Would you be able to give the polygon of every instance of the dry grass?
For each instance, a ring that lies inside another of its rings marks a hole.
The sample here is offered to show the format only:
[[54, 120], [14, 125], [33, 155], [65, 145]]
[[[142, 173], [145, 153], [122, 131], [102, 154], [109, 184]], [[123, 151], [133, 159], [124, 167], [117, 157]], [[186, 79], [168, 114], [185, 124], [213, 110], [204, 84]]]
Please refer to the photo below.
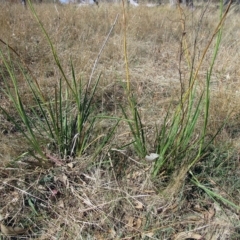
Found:
[[[28, 148], [12, 125], [4, 116], [0, 114], [0, 197], [0, 217], [4, 218], [1, 226], [20, 226], [26, 229], [25, 236], [19, 239], [78, 239], [234, 239], [240, 239], [239, 214], [233, 209], [225, 205], [219, 205], [200, 190], [187, 179], [180, 195], [166, 204], [158, 194], [164, 187], [166, 175], [162, 175], [156, 181], [150, 178], [151, 164], [137, 158], [131, 150], [121, 151], [116, 149], [131, 140], [126, 123], [119, 126], [110, 147], [115, 149], [101, 153], [97, 163], [91, 164], [91, 154], [77, 159], [68, 159], [65, 166], [42, 169], [26, 164], [32, 159], [26, 159], [13, 163], [13, 160]], [[78, 78], [89, 79], [94, 62], [102, 44], [117, 14], [120, 16], [97, 66], [95, 77], [102, 73], [99, 90], [94, 100], [101, 110], [111, 116], [122, 116], [118, 103], [127, 104], [122, 83], [126, 81], [123, 48], [122, 6], [113, 4], [90, 7], [63, 6], [42, 4], [36, 6], [36, 10], [57, 51], [67, 75], [71, 74], [69, 62], [71, 58]], [[180, 47], [182, 32], [178, 11], [164, 6], [156, 8], [128, 8], [127, 13], [127, 28], [128, 56], [132, 91], [137, 95], [144, 125], [149, 132], [149, 141], [153, 140], [155, 123], [161, 123], [171, 101], [178, 102], [180, 90], [179, 71], [186, 84], [189, 76], [189, 68]], [[238, 153], [240, 149], [239, 135], [240, 93], [239, 77], [240, 69], [239, 19], [235, 11], [231, 11], [225, 24], [222, 41], [212, 78], [211, 105], [208, 134], [213, 134], [220, 126], [230, 112], [230, 117], [226, 125], [214, 143], [213, 152], [199, 163], [193, 171], [213, 190], [237, 204], [239, 200], [239, 164]], [[7, 43], [20, 55], [20, 59], [27, 65], [46, 93], [54, 91], [54, 86], [61, 76], [55, 64], [48, 44], [30, 11], [26, 11], [17, 5], [0, 7], [0, 21], [1, 39]], [[201, 18], [202, 10], [199, 6], [194, 12], [185, 10], [186, 35], [190, 52], [193, 52], [194, 41], [198, 33], [194, 61], [198, 62], [216, 26], [219, 17], [215, 5], [207, 8], [205, 16]], [[207, 70], [211, 61], [212, 50], [210, 49], [200, 71], [197, 81], [204, 82]], [[31, 104], [31, 100], [24, 88], [24, 80], [17, 66], [18, 58], [12, 53], [18, 79], [26, 97], [25, 103]], [[11, 104], [0, 91], [1, 104], [11, 109]], [[103, 119], [101, 133], [109, 129], [109, 123]], [[0, 48], [7, 52], [6, 46], [0, 43]], [[0, 71], [6, 71], [0, 61]], [[0, 87], [5, 87], [0, 76]], [[16, 229], [12, 235], [18, 235]], [[203, 22], [198, 28], [199, 20]], [[183, 59], [180, 64], [179, 55]]]

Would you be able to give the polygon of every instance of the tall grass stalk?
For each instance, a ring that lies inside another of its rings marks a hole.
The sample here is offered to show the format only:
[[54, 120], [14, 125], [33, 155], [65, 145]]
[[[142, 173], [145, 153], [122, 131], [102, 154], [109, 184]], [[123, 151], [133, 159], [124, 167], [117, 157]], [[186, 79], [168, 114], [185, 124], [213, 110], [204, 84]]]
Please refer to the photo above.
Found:
[[147, 152], [146, 140], [142, 122], [141, 119], [141, 115], [138, 109], [137, 102], [137, 100], [133, 93], [131, 89], [131, 82], [130, 77], [128, 60], [127, 41], [127, 17], [125, 9], [125, 5], [124, 0], [122, 0], [123, 20], [123, 41], [124, 57], [126, 73], [126, 95], [128, 100], [129, 108], [125, 110], [122, 106], [122, 111], [125, 119], [129, 126], [131, 132], [133, 136], [133, 140], [132, 143], [137, 154], [142, 158], [146, 156]]

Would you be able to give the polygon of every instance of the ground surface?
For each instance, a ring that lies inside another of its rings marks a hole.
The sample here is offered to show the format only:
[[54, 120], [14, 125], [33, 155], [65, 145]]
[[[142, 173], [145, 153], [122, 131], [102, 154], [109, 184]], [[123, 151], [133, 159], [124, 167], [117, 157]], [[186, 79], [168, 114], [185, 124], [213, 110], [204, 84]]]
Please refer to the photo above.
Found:
[[[228, 116], [227, 122], [213, 143], [211, 152], [191, 169], [201, 184], [234, 204], [230, 205], [218, 198], [212, 198], [201, 188], [195, 185], [188, 175], [178, 194], [166, 202], [160, 193], [166, 186], [167, 176], [164, 172], [155, 179], [151, 179], [152, 164], [137, 156], [131, 147], [120, 148], [130, 142], [129, 129], [127, 123], [121, 123], [112, 140], [98, 157], [93, 160], [94, 148], [88, 151], [80, 157], [62, 159], [50, 151], [51, 159], [58, 159], [46, 168], [38, 167], [35, 160], [28, 156], [17, 158], [29, 150], [20, 133], [2, 112], [0, 115], [0, 201], [1, 239], [158, 239], [224, 239], [240, 239], [239, 202], [240, 198], [239, 131], [240, 96], [239, 17], [236, 8], [232, 8], [224, 25], [222, 39], [211, 80], [211, 103], [208, 128], [209, 135], [214, 134]], [[161, 124], [171, 102], [173, 106], [179, 103], [182, 82], [187, 82], [191, 71], [181, 38], [187, 36], [187, 47], [191, 52], [190, 61], [196, 67], [219, 22], [219, 11], [216, 5], [197, 7], [194, 12], [184, 8], [184, 19], [180, 20], [179, 10], [163, 6], [149, 9], [143, 6], [126, 9], [127, 25], [127, 50], [132, 92], [137, 95], [143, 123], [148, 132], [149, 152], [153, 150], [154, 142], [155, 124]], [[109, 116], [122, 117], [120, 105], [127, 106], [127, 101], [123, 86], [126, 81], [124, 50], [122, 9], [121, 5], [102, 5], [98, 7], [83, 7], [51, 5], [36, 5], [36, 11], [51, 39], [67, 76], [71, 76], [71, 59], [77, 76], [87, 82], [91, 74], [95, 60], [114, 21], [118, 17], [116, 24], [101, 55], [93, 76], [95, 80], [101, 72], [100, 84], [93, 102], [100, 111]], [[19, 57], [10, 50], [20, 91], [24, 96], [24, 105], [31, 105], [32, 100], [26, 89], [26, 84], [18, 66], [19, 61], [23, 63], [37, 80], [46, 95], [52, 93], [61, 76], [53, 58], [50, 47], [39, 26], [30, 10], [26, 11], [17, 5], [9, 6], [0, 9], [0, 38], [19, 54]], [[213, 42], [205, 57], [197, 79], [199, 88], [203, 87], [212, 58], [215, 42]], [[1, 106], [10, 110], [11, 114], [16, 114], [7, 96], [0, 91]], [[94, 134], [102, 134], [108, 130], [112, 123], [103, 119], [99, 128]], [[3, 62], [0, 57], [0, 68], [3, 75], [8, 78]], [[1, 42], [0, 47], [4, 53], [8, 52], [5, 44]], [[0, 77], [1, 90], [5, 89], [4, 79]], [[182, 23], [186, 26], [183, 32]]]

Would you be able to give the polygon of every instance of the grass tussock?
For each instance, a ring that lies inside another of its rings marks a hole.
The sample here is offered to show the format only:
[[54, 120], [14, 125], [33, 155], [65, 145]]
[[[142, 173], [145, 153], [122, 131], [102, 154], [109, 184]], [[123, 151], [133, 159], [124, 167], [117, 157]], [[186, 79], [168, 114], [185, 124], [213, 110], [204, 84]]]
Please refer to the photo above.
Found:
[[[0, 96], [1, 100], [0, 125], [0, 214], [1, 238], [76, 239], [239, 239], [239, 152], [239, 74], [239, 20], [234, 10], [230, 9], [222, 28], [214, 33], [220, 20], [216, 4], [196, 7], [195, 11], [171, 9], [167, 6], [149, 8], [142, 6], [136, 8], [126, 7], [124, 14], [126, 21], [122, 19], [123, 10], [121, 5], [101, 3], [98, 7], [44, 4], [34, 6], [36, 12], [29, 6], [27, 11], [17, 5], [4, 5], [0, 10], [1, 37], [0, 48]], [[158, 155], [154, 161], [144, 157], [153, 153]]]

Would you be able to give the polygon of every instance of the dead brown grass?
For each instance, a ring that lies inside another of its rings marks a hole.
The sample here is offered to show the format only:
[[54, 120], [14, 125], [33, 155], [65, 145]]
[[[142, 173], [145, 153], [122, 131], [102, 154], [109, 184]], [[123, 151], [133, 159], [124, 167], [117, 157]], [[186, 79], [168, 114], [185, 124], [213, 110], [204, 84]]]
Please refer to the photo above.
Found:
[[[69, 160], [64, 167], [55, 167], [45, 170], [30, 166], [23, 160], [13, 164], [12, 160], [28, 149], [6, 118], [0, 115], [0, 197], [0, 216], [4, 219], [0, 226], [22, 226], [27, 239], [34, 237], [38, 239], [187, 239], [238, 239], [239, 215], [232, 209], [225, 206], [221, 208], [189, 182], [181, 192], [183, 194], [165, 204], [158, 193], [163, 189], [166, 176], [163, 175], [154, 182], [150, 177], [151, 165], [139, 159], [130, 151], [113, 150], [100, 155], [98, 163], [90, 164], [90, 156]], [[153, 137], [155, 123], [161, 123], [171, 100], [178, 102], [180, 89], [179, 72], [186, 83], [189, 76], [189, 68], [180, 47], [182, 32], [178, 11], [165, 6], [156, 8], [128, 8], [127, 13], [127, 41], [131, 82], [133, 91], [137, 94], [144, 125], [149, 129], [149, 140]], [[93, 7], [83, 7], [43, 4], [36, 6], [37, 13], [57, 50], [60, 59], [67, 74], [71, 74], [69, 60], [72, 59], [77, 76], [87, 80], [90, 76], [94, 61], [103, 42], [117, 14], [122, 14], [121, 6], [113, 4], [101, 4], [99, 8]], [[221, 125], [227, 115], [231, 112], [227, 125], [217, 139], [214, 147], [227, 145], [233, 147], [235, 152], [239, 151], [239, 134], [240, 94], [239, 79], [240, 75], [239, 64], [239, 19], [233, 11], [225, 23], [221, 48], [214, 69], [212, 80], [212, 97], [209, 128], [209, 134], [213, 134]], [[24, 11], [21, 6], [9, 6], [0, 9], [0, 26], [1, 38], [13, 48], [38, 80], [43, 90], [50, 93], [61, 76], [54, 63], [50, 49], [30, 11]], [[123, 48], [123, 29], [121, 16], [118, 21], [101, 57], [94, 76], [102, 74], [99, 91], [95, 101], [103, 111], [115, 116], [121, 115], [117, 102], [126, 103], [124, 91], [120, 82], [125, 82], [125, 74]], [[197, 9], [193, 12], [186, 10], [185, 14], [186, 32], [189, 49], [193, 53], [194, 41], [198, 33], [195, 49], [195, 61], [198, 62], [218, 21], [218, 13], [209, 6], [205, 16], [201, 19], [202, 9]], [[126, 124], [122, 124], [113, 141], [113, 146], [117, 147], [129, 142], [129, 130]], [[224, 156], [219, 153], [218, 158], [230, 162], [229, 175], [239, 177], [239, 161], [237, 157]], [[197, 81], [204, 83], [207, 69], [211, 61], [212, 50], [210, 50], [199, 73]], [[231, 200], [238, 204], [239, 192], [235, 185], [235, 196], [231, 195]], [[218, 185], [212, 182], [212, 189], [226, 193]], [[18, 80], [22, 85], [24, 92], [24, 81], [21, 74], [17, 71]], [[12, 105], [1, 94], [1, 104]], [[102, 131], [109, 127], [104, 121]], [[18, 59], [13, 53], [13, 58], [17, 66]], [[5, 87], [0, 76], [0, 87]], [[1, 44], [2, 51], [7, 51], [5, 46]], [[31, 103], [26, 92], [26, 102]], [[3, 65], [0, 61], [0, 69], [4, 71]], [[203, 23], [198, 27], [200, 18]], [[183, 60], [179, 63], [180, 54]], [[203, 176], [203, 181], [208, 177]], [[12, 235], [18, 235], [16, 231]]]

